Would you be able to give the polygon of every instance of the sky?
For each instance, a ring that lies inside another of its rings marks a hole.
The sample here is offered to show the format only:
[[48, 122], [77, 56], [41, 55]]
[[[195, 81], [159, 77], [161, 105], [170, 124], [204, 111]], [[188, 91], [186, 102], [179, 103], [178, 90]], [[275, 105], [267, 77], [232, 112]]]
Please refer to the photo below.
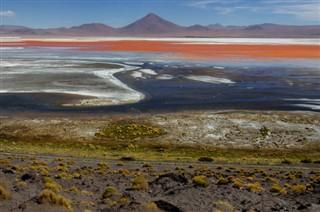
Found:
[[188, 26], [196, 24], [206, 25], [218, 23], [225, 25], [251, 25], [265, 23], [270, 23], [294, 25], [320, 25], [320, 0], [200, 0], [196, 1], [184, 0], [0, 0], [1, 7], [0, 12], [1, 24], [12, 25], [20, 25], [37, 28], [66, 27], [76, 26], [86, 23], [102, 23], [114, 27], [123, 27], [152, 12], [167, 20], [183, 26]]

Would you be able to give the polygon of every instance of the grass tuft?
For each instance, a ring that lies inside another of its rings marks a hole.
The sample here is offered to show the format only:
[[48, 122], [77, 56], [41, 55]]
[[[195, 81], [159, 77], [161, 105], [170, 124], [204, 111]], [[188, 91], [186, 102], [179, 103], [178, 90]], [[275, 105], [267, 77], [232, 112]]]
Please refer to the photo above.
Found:
[[287, 194], [287, 191], [283, 188], [277, 183], [276, 183], [271, 187], [270, 192], [275, 193], [283, 194]]
[[39, 203], [42, 204], [47, 202], [48, 203], [53, 206], [60, 206], [65, 207], [68, 211], [69, 212], [73, 211], [71, 205], [71, 200], [68, 199], [61, 195], [58, 195], [53, 192], [53, 191], [46, 189], [44, 190], [43, 190], [39, 197]]
[[256, 192], [260, 192], [264, 190], [260, 183], [258, 182], [254, 182], [256, 183], [250, 183], [246, 184], [246, 186], [249, 190], [250, 191]]
[[107, 186], [105, 189], [105, 190], [102, 195], [102, 198], [105, 199], [115, 195], [118, 195], [119, 193], [118, 189], [112, 186]]
[[132, 188], [136, 190], [140, 190], [147, 189], [149, 187], [148, 184], [147, 180], [144, 178], [140, 176], [140, 177], [135, 178], [133, 182], [132, 183]]
[[7, 189], [7, 187], [3, 184], [5, 183], [1, 183], [0, 186], [0, 200], [6, 200], [10, 197], [10, 193]]
[[196, 176], [192, 178], [193, 183], [197, 186], [203, 187], [207, 188], [209, 185], [207, 181], [207, 177], [203, 175], [199, 175], [201, 176]]

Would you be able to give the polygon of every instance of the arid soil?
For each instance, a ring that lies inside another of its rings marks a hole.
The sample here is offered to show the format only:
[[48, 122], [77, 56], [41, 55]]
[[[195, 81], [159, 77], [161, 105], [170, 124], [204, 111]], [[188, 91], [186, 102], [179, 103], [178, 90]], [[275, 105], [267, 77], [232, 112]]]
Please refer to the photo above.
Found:
[[[320, 168], [318, 160], [292, 164], [288, 161], [277, 165], [254, 165], [219, 163], [221, 162], [138, 161], [130, 157], [122, 157], [118, 160], [107, 160], [102, 158], [90, 159], [64, 156], [21, 154], [13, 152], [4, 152], [1, 146], [0, 159], [0, 211], [132, 211], [277, 211], [320, 211]], [[303, 150], [318, 148], [320, 139], [319, 113], [308, 112], [254, 111], [185, 111], [185, 112], [153, 114], [117, 114], [101, 116], [90, 114], [57, 114], [53, 113], [41, 114], [1, 114], [0, 135], [2, 141], [9, 141], [17, 145], [19, 141], [59, 143], [76, 142], [95, 142], [103, 132], [112, 134], [112, 139], [116, 139], [116, 131], [113, 135], [112, 129], [128, 130], [122, 126], [133, 127], [150, 126], [147, 130], [159, 132], [160, 137], [146, 139], [155, 143], [176, 144], [204, 144], [227, 148], [276, 149], [280, 150], [295, 149]], [[134, 142], [143, 142], [146, 138], [134, 135]], [[130, 125], [120, 125], [126, 122]]]
[[90, 115], [78, 115], [65, 117], [64, 115], [32, 115], [19, 116], [3, 115], [1, 120], [0, 129], [0, 138], [11, 140], [60, 141], [64, 142], [71, 141], [92, 141], [96, 139], [95, 134], [105, 127], [111, 124], [124, 122], [133, 123], [143, 123], [161, 128], [166, 131], [165, 135], [152, 139], [156, 142], [180, 144], [206, 144], [215, 146], [239, 148], [243, 147], [254, 148], [299, 148], [311, 146], [319, 146], [320, 138], [320, 114], [311, 112], [279, 112], [272, 111], [268, 112], [252, 111], [206, 111], [202, 112], [186, 111], [186, 112], [157, 114], [123, 115], [94, 116]]
[[198, 163], [194, 164], [178, 163], [150, 163], [135, 161], [116, 161], [86, 160], [78, 158], [63, 158], [44, 156], [6, 155], [0, 154], [0, 211], [7, 211], [131, 211], [258, 211], [320, 211], [320, 168], [315, 165], [307, 167], [283, 166], [266, 167], [231, 166], [220, 166], [213, 163]]

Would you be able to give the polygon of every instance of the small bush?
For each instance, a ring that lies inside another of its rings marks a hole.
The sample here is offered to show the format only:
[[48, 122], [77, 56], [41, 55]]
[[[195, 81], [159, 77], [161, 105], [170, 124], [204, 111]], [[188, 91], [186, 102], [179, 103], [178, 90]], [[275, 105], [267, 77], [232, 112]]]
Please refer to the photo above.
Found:
[[79, 193], [80, 192], [79, 189], [73, 186], [69, 188], [69, 191], [76, 193]]
[[278, 183], [276, 183], [271, 187], [270, 192], [275, 193], [283, 194], [287, 194], [287, 191], [281, 187]]
[[94, 194], [93, 193], [89, 191], [85, 190], [81, 190], [80, 194], [81, 192], [81, 194], [90, 196]]
[[124, 156], [120, 158], [120, 160], [127, 161], [135, 161], [135, 158], [130, 156]]
[[148, 168], [152, 168], [152, 165], [148, 163], [144, 163], [142, 167]]
[[147, 189], [148, 187], [148, 183], [146, 179], [142, 177], [138, 177], [136, 178], [135, 178], [132, 184], [132, 188], [136, 190], [138, 190]]
[[98, 165], [100, 168], [107, 169], [109, 168], [109, 165], [108, 164], [103, 162], [99, 162]]
[[17, 181], [17, 185], [20, 187], [26, 187], [28, 185], [27, 182], [23, 181], [19, 181], [18, 183]]
[[229, 180], [224, 178], [220, 178], [219, 180], [218, 178], [217, 184], [220, 185], [227, 185], [229, 182]]
[[126, 169], [120, 169], [119, 168], [118, 173], [124, 175], [122, 176], [126, 176], [130, 175], [130, 171]]
[[119, 205], [120, 204], [125, 204], [129, 202], [129, 199], [124, 197], [122, 197], [117, 201]]
[[225, 212], [233, 212], [235, 211], [235, 207], [231, 205], [231, 204], [225, 201], [217, 201], [219, 202], [215, 202], [214, 205], [216, 208], [217, 206], [217, 209], [222, 211]]
[[250, 191], [259, 192], [263, 191], [264, 190], [260, 183], [258, 182], [254, 182], [256, 183], [252, 183], [246, 184], [246, 186]]
[[303, 163], [312, 163], [312, 160], [310, 159], [304, 159], [299, 162]]
[[200, 176], [196, 176], [192, 178], [193, 183], [198, 186], [207, 188], [209, 185], [207, 181], [207, 177], [203, 175], [198, 175]]
[[118, 161], [117, 166], [124, 166], [124, 163], [123, 162], [119, 162]]
[[51, 178], [46, 177], [45, 176], [44, 181], [45, 185], [44, 183], [45, 188], [50, 190], [54, 192], [57, 192], [61, 190], [62, 189], [61, 186], [51, 179]]
[[118, 188], [116, 188], [112, 186], [108, 186], [104, 189], [106, 190], [103, 192], [102, 198], [105, 199], [110, 197], [114, 195], [118, 195], [119, 193], [117, 189]]
[[143, 203], [141, 206], [143, 211], [159, 211], [159, 212], [163, 210], [160, 210], [156, 204], [157, 203], [151, 202], [153, 203]]
[[239, 181], [238, 180], [234, 180], [233, 185], [234, 188], [241, 189], [243, 188], [243, 184]]
[[73, 178], [73, 175], [67, 174], [66, 172], [62, 172], [60, 173], [55, 177], [58, 179], [69, 179]]
[[68, 211], [73, 211], [71, 207], [71, 201], [63, 196], [62, 195], [58, 195], [53, 192], [49, 190], [45, 189], [46, 190], [43, 190], [39, 197], [39, 203], [42, 204], [47, 202], [48, 203], [53, 206], [60, 206], [64, 207], [68, 209]]
[[263, 127], [259, 129], [261, 130], [259, 130], [262, 137], [265, 138], [269, 135], [271, 134], [269, 129], [265, 126], [261, 126]]
[[209, 157], [201, 157], [197, 160], [203, 162], [211, 162], [215, 160]]
[[289, 180], [296, 180], [297, 179], [295, 175], [291, 174], [287, 174], [285, 178]]
[[2, 200], [6, 200], [10, 197], [10, 193], [7, 189], [5, 185], [4, 186], [2, 182], [0, 185], [0, 201]]
[[7, 165], [11, 163], [7, 160], [5, 159], [0, 159], [0, 164], [5, 165]]
[[304, 185], [295, 185], [291, 187], [292, 191], [296, 193], [299, 193], [307, 191], [306, 190], [306, 186]]
[[285, 160], [281, 162], [283, 164], [290, 165], [294, 164], [292, 162], [288, 160]]

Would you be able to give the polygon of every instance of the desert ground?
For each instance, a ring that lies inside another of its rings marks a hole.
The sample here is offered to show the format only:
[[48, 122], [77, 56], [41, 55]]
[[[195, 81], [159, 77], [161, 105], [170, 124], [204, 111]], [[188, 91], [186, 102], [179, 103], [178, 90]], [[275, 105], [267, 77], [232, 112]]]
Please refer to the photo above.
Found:
[[319, 113], [313, 112], [239, 111], [184, 111], [186, 112], [147, 114], [113, 114], [104, 116], [85, 114], [70, 115], [50, 113], [42, 114], [36, 113], [2, 114], [1, 119], [0, 187], [1, 211], [194, 211], [319, 211], [320, 186], [319, 121]]

